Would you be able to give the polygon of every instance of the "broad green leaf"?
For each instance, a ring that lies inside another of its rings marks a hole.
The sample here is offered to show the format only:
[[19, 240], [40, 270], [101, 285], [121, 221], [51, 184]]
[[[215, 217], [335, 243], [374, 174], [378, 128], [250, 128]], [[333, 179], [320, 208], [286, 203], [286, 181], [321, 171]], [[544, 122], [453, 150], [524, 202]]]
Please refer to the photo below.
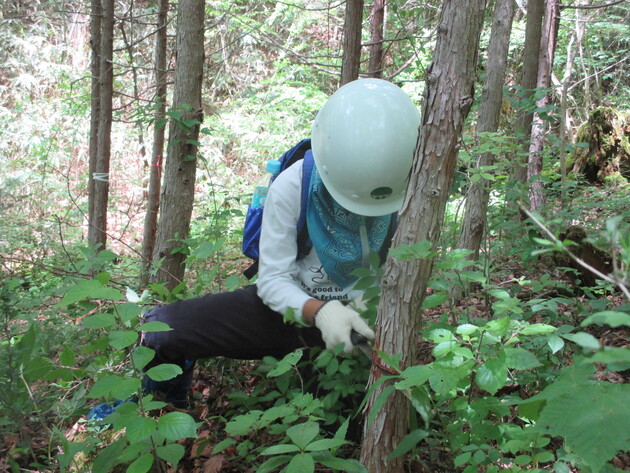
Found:
[[107, 328], [116, 325], [116, 320], [113, 314], [105, 313], [101, 313], [85, 318], [82, 322], [85, 327], [89, 329], [98, 329]]
[[500, 357], [490, 359], [478, 367], [475, 379], [477, 386], [493, 395], [502, 387], [506, 384], [508, 368], [505, 359]]
[[587, 350], [597, 350], [601, 347], [598, 341], [593, 335], [585, 332], [578, 332], [574, 334], [565, 334], [561, 336], [568, 340], [573, 342], [578, 345]]
[[273, 457], [263, 463], [256, 471], [256, 473], [268, 473], [277, 470], [281, 466], [287, 463], [292, 457], [287, 455], [285, 456], [281, 456]]
[[346, 473], [368, 473], [366, 468], [356, 460], [352, 459], [344, 459], [330, 456], [330, 454], [314, 453], [313, 458], [316, 462], [321, 464], [336, 471], [340, 471]]
[[422, 309], [429, 309], [437, 307], [443, 304], [448, 298], [448, 293], [435, 293], [425, 297], [422, 304]]
[[322, 439], [316, 440], [308, 444], [305, 450], [313, 452], [318, 451], [328, 450], [337, 448], [347, 443], [344, 439], [332, 439]]
[[140, 380], [135, 378], [128, 379], [118, 375], [108, 375], [96, 381], [86, 396], [89, 398], [110, 397], [120, 399], [126, 399], [137, 391], [140, 386]]
[[157, 321], [151, 321], [143, 324], [138, 327], [138, 330], [144, 332], [162, 332], [174, 330], [170, 326], [163, 322]]
[[151, 379], [155, 381], [166, 381], [174, 378], [179, 375], [183, 373], [183, 371], [181, 367], [177, 365], [173, 364], [164, 363], [147, 370], [145, 374]]
[[159, 433], [169, 440], [179, 440], [185, 438], [196, 438], [197, 436], [196, 429], [197, 427], [193, 418], [188, 414], [181, 412], [170, 412], [161, 417], [158, 421], [157, 425]]
[[593, 324], [601, 325], [602, 324], [608, 325], [614, 328], [621, 326], [630, 326], [630, 314], [616, 311], [601, 311], [593, 314], [585, 318], [581, 324], [582, 327]]
[[549, 400], [541, 413], [536, 427], [546, 434], [563, 436], [568, 447], [597, 473], [610, 459], [620, 451], [627, 450], [630, 440], [630, 385], [599, 382], [590, 384], [584, 384], [570, 391], [566, 391], [561, 395]]
[[556, 327], [547, 324], [538, 323], [534, 324], [528, 325], [522, 328], [519, 332], [524, 335], [547, 335], [552, 333], [556, 331]]
[[28, 360], [22, 369], [22, 373], [25, 379], [30, 382], [33, 382], [37, 380], [43, 379], [54, 369], [54, 365], [50, 359], [46, 357], [35, 357]]
[[113, 301], [117, 301], [121, 299], [122, 295], [120, 291], [112, 288], [104, 287], [102, 283], [95, 279], [80, 280], [78, 284], [70, 288], [62, 299], [57, 305], [61, 307], [67, 306], [73, 303], [88, 299], [103, 299]]
[[156, 451], [159, 457], [163, 460], [169, 462], [172, 466], [177, 466], [180, 461], [183, 457], [185, 453], [185, 446], [175, 443], [171, 443], [163, 446], [157, 447]]
[[564, 340], [560, 337], [556, 335], [551, 335], [547, 337], [547, 344], [551, 350], [554, 354], [556, 353], [563, 348], [565, 344]]
[[126, 427], [126, 436], [130, 443], [134, 443], [145, 439], [156, 432], [156, 423], [155, 419], [147, 417], [136, 417], [129, 422]]
[[519, 370], [525, 370], [541, 366], [541, 364], [537, 357], [531, 352], [523, 348], [517, 347], [505, 347], [504, 351], [506, 355], [506, 363], [508, 368]]
[[76, 360], [76, 355], [73, 349], [67, 346], [65, 346], [60, 355], [60, 361], [62, 365], [67, 366], [72, 366], [75, 364]]
[[128, 330], [130, 331], [114, 331], [110, 332], [109, 337], [109, 345], [116, 349], [120, 350], [135, 344], [138, 340], [138, 333], [135, 331]]
[[141, 312], [141, 308], [138, 304], [128, 303], [124, 303], [122, 304], [116, 305], [116, 309], [117, 313], [121, 319], [125, 322], [136, 322]]
[[286, 470], [286, 473], [313, 473], [315, 469], [313, 457], [308, 453], [303, 453], [294, 456], [289, 463]]
[[300, 450], [296, 445], [292, 444], [280, 444], [278, 445], [274, 445], [263, 450], [260, 454], [265, 456], [299, 452]]
[[587, 363], [583, 363], [574, 361], [574, 364], [564, 368], [554, 382], [546, 387], [543, 391], [528, 399], [528, 402], [542, 400], [550, 400], [569, 392], [571, 392], [584, 386], [592, 383], [591, 378], [595, 370], [593, 366]]
[[456, 332], [457, 333], [461, 335], [469, 335], [479, 330], [479, 327], [471, 324], [462, 324], [457, 327]]
[[287, 435], [291, 440], [294, 444], [298, 446], [300, 450], [304, 450], [308, 444], [312, 442], [319, 432], [319, 424], [312, 422], [306, 422], [301, 424], [293, 426], [287, 430]]
[[135, 368], [139, 370], [143, 370], [150, 361], [152, 361], [155, 356], [155, 351], [152, 349], [141, 345], [136, 347], [131, 354]]
[[268, 373], [266, 377], [277, 377], [282, 375], [291, 370], [298, 362], [301, 358], [303, 354], [302, 350], [297, 350], [288, 354], [281, 360], [279, 360], [277, 366]]
[[394, 459], [400, 456], [405, 454], [414, 448], [415, 446], [429, 435], [429, 432], [422, 429], [416, 429], [405, 436], [388, 457], [388, 460]]
[[144, 473], [148, 472], [151, 468], [153, 464], [154, 459], [152, 453], [148, 453], [141, 456], [131, 463], [127, 470], [127, 473]]
[[626, 347], [605, 347], [603, 351], [596, 353], [586, 361], [593, 363], [601, 363], [608, 364], [608, 370], [622, 371], [630, 368], [630, 349]]
[[92, 473], [110, 473], [115, 465], [116, 465], [120, 455], [128, 444], [126, 440], [121, 437], [103, 449], [94, 460], [92, 463]]
[[455, 335], [450, 331], [446, 329], [438, 328], [430, 331], [425, 338], [430, 341], [437, 343], [444, 342], [455, 341]]
[[427, 365], [414, 365], [404, 370], [401, 375], [404, 379], [396, 383], [395, 385], [397, 389], [406, 389], [422, 385], [428, 380], [432, 370], [431, 366]]
[[246, 414], [234, 416], [225, 426], [225, 430], [229, 435], [236, 436], [240, 436], [245, 435], [256, 429], [255, 424], [261, 419], [262, 412], [257, 409]]
[[447, 394], [457, 387], [462, 378], [469, 376], [469, 369], [462, 365], [455, 368], [453, 367], [434, 367], [431, 372], [429, 378], [429, 383], [432, 389], [437, 393], [441, 395]]

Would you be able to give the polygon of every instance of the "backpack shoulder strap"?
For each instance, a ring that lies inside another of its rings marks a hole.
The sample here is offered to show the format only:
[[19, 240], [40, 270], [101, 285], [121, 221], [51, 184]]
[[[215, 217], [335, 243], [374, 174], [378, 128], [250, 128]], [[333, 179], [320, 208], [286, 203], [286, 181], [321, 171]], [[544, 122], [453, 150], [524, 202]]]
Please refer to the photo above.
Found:
[[311, 177], [314, 166], [314, 160], [312, 152], [309, 148], [304, 154], [303, 162], [301, 191], [300, 208], [300, 212], [297, 224], [298, 244], [298, 259], [303, 258], [309, 252], [312, 245], [308, 236], [306, 221], [309, 193]]

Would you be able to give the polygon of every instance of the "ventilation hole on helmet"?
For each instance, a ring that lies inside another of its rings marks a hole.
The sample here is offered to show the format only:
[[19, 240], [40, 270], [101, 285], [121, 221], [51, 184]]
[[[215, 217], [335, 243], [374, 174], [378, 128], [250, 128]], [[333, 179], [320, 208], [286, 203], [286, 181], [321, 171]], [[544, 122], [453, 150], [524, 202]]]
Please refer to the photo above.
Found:
[[381, 187], [374, 189], [370, 194], [373, 199], [377, 200], [381, 200], [386, 198], [390, 196], [393, 192], [392, 188], [388, 187]]

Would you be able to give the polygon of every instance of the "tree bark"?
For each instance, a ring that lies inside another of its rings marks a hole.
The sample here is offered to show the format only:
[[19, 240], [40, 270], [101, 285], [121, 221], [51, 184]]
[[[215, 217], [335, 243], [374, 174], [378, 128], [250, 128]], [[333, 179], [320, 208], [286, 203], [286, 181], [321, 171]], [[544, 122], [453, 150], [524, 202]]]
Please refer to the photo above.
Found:
[[[495, 7], [491, 32], [487, 54], [486, 73], [480, 101], [476, 131], [477, 133], [496, 132], [498, 128], [503, 94], [503, 90], [513, 17], [515, 12], [515, 0], [497, 0]], [[482, 179], [471, 184], [466, 196], [465, 210], [458, 247], [473, 250], [473, 260], [478, 259], [486, 222], [486, 218], [489, 196], [489, 181]], [[479, 169], [494, 164], [494, 155], [490, 153], [483, 153], [474, 167]]]
[[[539, 210], [544, 203], [543, 188], [541, 177], [543, 162], [543, 151], [548, 121], [543, 118], [541, 111], [549, 104], [549, 94], [545, 93], [536, 103], [536, 110], [533, 115], [530, 146], [528, 158], [527, 177], [529, 185], [530, 210]], [[551, 81], [551, 75], [557, 40], [558, 25], [560, 17], [559, 0], [546, 0], [544, 20], [541, 37], [540, 54], [537, 82], [537, 88], [548, 89]]]
[[[528, 0], [527, 9], [527, 19], [525, 35], [525, 40], [523, 48], [523, 70], [520, 84], [521, 88], [522, 100], [528, 99], [532, 99], [537, 83], [540, 50], [542, 21], [543, 21], [545, 0]], [[525, 109], [521, 110], [516, 122], [516, 131], [517, 135], [521, 136], [524, 150], [528, 152], [531, 133], [531, 127], [533, 116], [533, 110], [530, 106]], [[518, 158], [513, 171], [513, 178], [523, 183], [527, 181], [527, 175], [526, 160]]]
[[344, 25], [343, 52], [340, 87], [352, 81], [356, 80], [359, 76], [361, 53], [361, 38], [364, 0], [346, 0], [346, 7]]
[[91, 237], [92, 233], [90, 229], [94, 227], [95, 185], [94, 175], [96, 171], [96, 165], [98, 154], [98, 134], [100, 111], [100, 71], [101, 49], [101, 28], [102, 8], [100, 0], [91, 0], [91, 7], [90, 29], [91, 63], [91, 99], [90, 104], [91, 110], [90, 121], [88, 179], [88, 241], [91, 241]]
[[182, 281], [185, 271], [185, 251], [179, 250], [185, 245], [184, 241], [188, 236], [193, 206], [199, 131], [203, 115], [201, 103], [201, 90], [203, 74], [204, 48], [204, 0], [181, 0], [178, 5], [176, 43], [177, 60], [175, 70], [173, 104], [173, 113], [169, 125], [169, 146], [166, 160], [154, 259], [156, 263], [160, 260], [159, 271], [152, 278], [153, 282], [164, 281], [170, 290]]
[[373, 0], [371, 12], [370, 29], [369, 63], [367, 77], [381, 78], [383, 70], [383, 52], [384, 28], [385, 6], [385, 0]]
[[156, 107], [154, 116], [153, 139], [151, 158], [149, 169], [149, 179], [147, 201], [147, 207], [144, 226], [142, 255], [143, 259], [143, 267], [141, 275], [141, 286], [145, 286], [149, 279], [149, 272], [155, 247], [160, 196], [163, 157], [165, 138], [165, 127], [160, 125], [166, 115], [167, 73], [167, 25], [169, 5], [169, 0], [160, 0], [157, 24], [155, 47], [155, 69], [154, 76]]
[[[465, 119], [471, 107], [480, 32], [482, 26], [485, 0], [445, 0], [442, 5], [441, 16], [433, 63], [428, 73], [419, 138], [407, 193], [400, 215], [399, 226], [393, 240], [393, 246], [408, 245], [427, 240], [435, 245], [439, 237], [445, 207], [455, 168], [459, 140]], [[389, 354], [402, 354], [401, 365], [402, 370], [415, 362], [416, 337], [420, 319], [419, 312], [433, 264], [433, 258], [400, 261], [390, 256], [386, 263], [376, 327], [375, 348]], [[388, 456], [402, 439], [407, 430], [408, 416], [408, 402], [401, 393], [396, 393], [388, 399], [371, 424], [365, 426], [360, 459], [370, 473], [400, 473], [404, 472], [402, 458], [387, 460]], [[388, 370], [382, 370], [383, 362], [375, 355], [369, 383], [377, 381]], [[366, 407], [366, 413], [374, 408], [374, 402], [389, 384], [383, 382], [369, 397]]]
[[109, 187], [109, 177], [111, 149], [112, 106], [113, 90], [113, 43], [114, 21], [114, 0], [102, 0], [101, 38], [100, 47], [99, 82], [99, 111], [97, 141], [97, 151], [93, 174], [90, 177], [93, 182], [93, 206], [89, 206], [93, 212], [88, 231], [88, 241], [101, 250], [105, 248], [107, 237], [107, 218]]

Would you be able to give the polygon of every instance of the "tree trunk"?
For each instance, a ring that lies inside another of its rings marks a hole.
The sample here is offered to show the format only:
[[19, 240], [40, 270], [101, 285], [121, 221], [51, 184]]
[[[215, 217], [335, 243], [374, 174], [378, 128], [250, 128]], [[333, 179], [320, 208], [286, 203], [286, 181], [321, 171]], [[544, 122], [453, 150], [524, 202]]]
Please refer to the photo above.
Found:
[[367, 77], [381, 78], [383, 70], [383, 51], [384, 29], [385, 0], [373, 0], [371, 12], [370, 31], [369, 63]]
[[175, 69], [173, 105], [173, 115], [179, 115], [171, 118], [169, 125], [169, 142], [161, 200], [154, 261], [162, 260], [159, 269], [152, 282], [165, 281], [168, 288], [172, 289], [183, 280], [185, 269], [185, 252], [179, 250], [188, 236], [193, 206], [199, 132], [203, 114], [201, 104], [201, 90], [203, 74], [204, 50], [204, 0], [181, 0], [178, 5], [177, 22], [176, 47], [177, 60]]
[[344, 25], [343, 52], [342, 67], [340, 85], [341, 86], [358, 79], [360, 66], [361, 52], [361, 38], [364, 0], [346, 0], [346, 7]]
[[[544, 11], [545, 0], [528, 0], [527, 7], [527, 19], [525, 36], [525, 40], [523, 48], [523, 70], [520, 84], [521, 88], [522, 100], [528, 99], [532, 99], [534, 94], [537, 83], [541, 37], [541, 30]], [[531, 134], [531, 127], [533, 116], [533, 110], [529, 107], [521, 111], [516, 121], [516, 131], [522, 140], [524, 150], [529, 151], [529, 141]], [[518, 158], [513, 171], [513, 178], [523, 183], [527, 181], [527, 174], [526, 161], [520, 158]]]
[[89, 177], [93, 180], [93, 213], [88, 231], [88, 241], [100, 249], [105, 249], [107, 237], [107, 218], [109, 187], [109, 177], [111, 149], [112, 106], [113, 88], [113, 43], [114, 21], [114, 0], [102, 0], [102, 8], [99, 77], [99, 111], [97, 144], [97, 153], [93, 175]]
[[149, 169], [149, 179], [147, 201], [147, 208], [145, 217], [142, 254], [143, 258], [143, 267], [141, 275], [141, 286], [145, 286], [149, 279], [149, 272], [156, 241], [157, 223], [160, 198], [161, 179], [165, 136], [165, 127], [159, 125], [165, 119], [166, 105], [167, 83], [167, 24], [169, 5], [169, 0], [160, 0], [157, 22], [155, 49], [155, 71], [154, 80], [156, 92], [156, 108], [154, 118], [152, 154]]
[[[435, 245], [439, 237], [445, 207], [455, 168], [459, 140], [465, 119], [471, 107], [480, 32], [482, 26], [485, 0], [444, 0], [433, 63], [428, 73], [419, 138], [407, 193], [400, 215], [400, 221], [392, 246], [408, 245], [427, 240]], [[401, 365], [403, 369], [415, 362], [416, 335], [419, 324], [419, 310], [425, 293], [433, 262], [432, 258], [400, 261], [390, 256], [386, 262], [381, 298], [376, 324], [377, 328], [375, 348], [389, 354], [402, 354]], [[408, 402], [401, 393], [396, 393], [388, 399], [371, 424], [365, 426], [360, 459], [370, 473], [400, 473], [404, 470], [402, 458], [387, 460], [388, 456], [402, 439], [407, 430], [408, 418]], [[385, 373], [382, 361], [375, 355], [369, 382], [374, 383]], [[374, 390], [366, 406], [367, 413], [373, 408], [375, 401], [388, 385], [384, 383]]]
[[[503, 90], [512, 23], [515, 10], [515, 0], [497, 0], [495, 7], [492, 27], [487, 54], [486, 73], [480, 101], [476, 133], [497, 132], [503, 96]], [[465, 210], [458, 247], [473, 250], [473, 260], [478, 259], [486, 222], [486, 218], [489, 196], [489, 182], [483, 179], [471, 184], [466, 196]], [[490, 153], [484, 153], [479, 158], [475, 167], [479, 169], [494, 164], [494, 155]]]
[[89, 143], [88, 210], [88, 241], [91, 241], [92, 231], [89, 229], [94, 228], [95, 184], [94, 176], [96, 171], [96, 165], [98, 154], [98, 133], [100, 113], [100, 71], [101, 49], [101, 28], [102, 8], [100, 0], [91, 0], [91, 7], [90, 31], [91, 61], [91, 113]]
[[[549, 103], [549, 94], [545, 93], [543, 97], [536, 102], [536, 110], [533, 117], [528, 160], [527, 175], [529, 186], [530, 209], [535, 210], [540, 209], [544, 203], [543, 188], [541, 177], [543, 162], [543, 151], [548, 122], [542, 117], [539, 111], [544, 109]], [[556, 44], [559, 19], [559, 0], [546, 0], [544, 21], [541, 38], [540, 54], [537, 84], [538, 88], [549, 89]]]

